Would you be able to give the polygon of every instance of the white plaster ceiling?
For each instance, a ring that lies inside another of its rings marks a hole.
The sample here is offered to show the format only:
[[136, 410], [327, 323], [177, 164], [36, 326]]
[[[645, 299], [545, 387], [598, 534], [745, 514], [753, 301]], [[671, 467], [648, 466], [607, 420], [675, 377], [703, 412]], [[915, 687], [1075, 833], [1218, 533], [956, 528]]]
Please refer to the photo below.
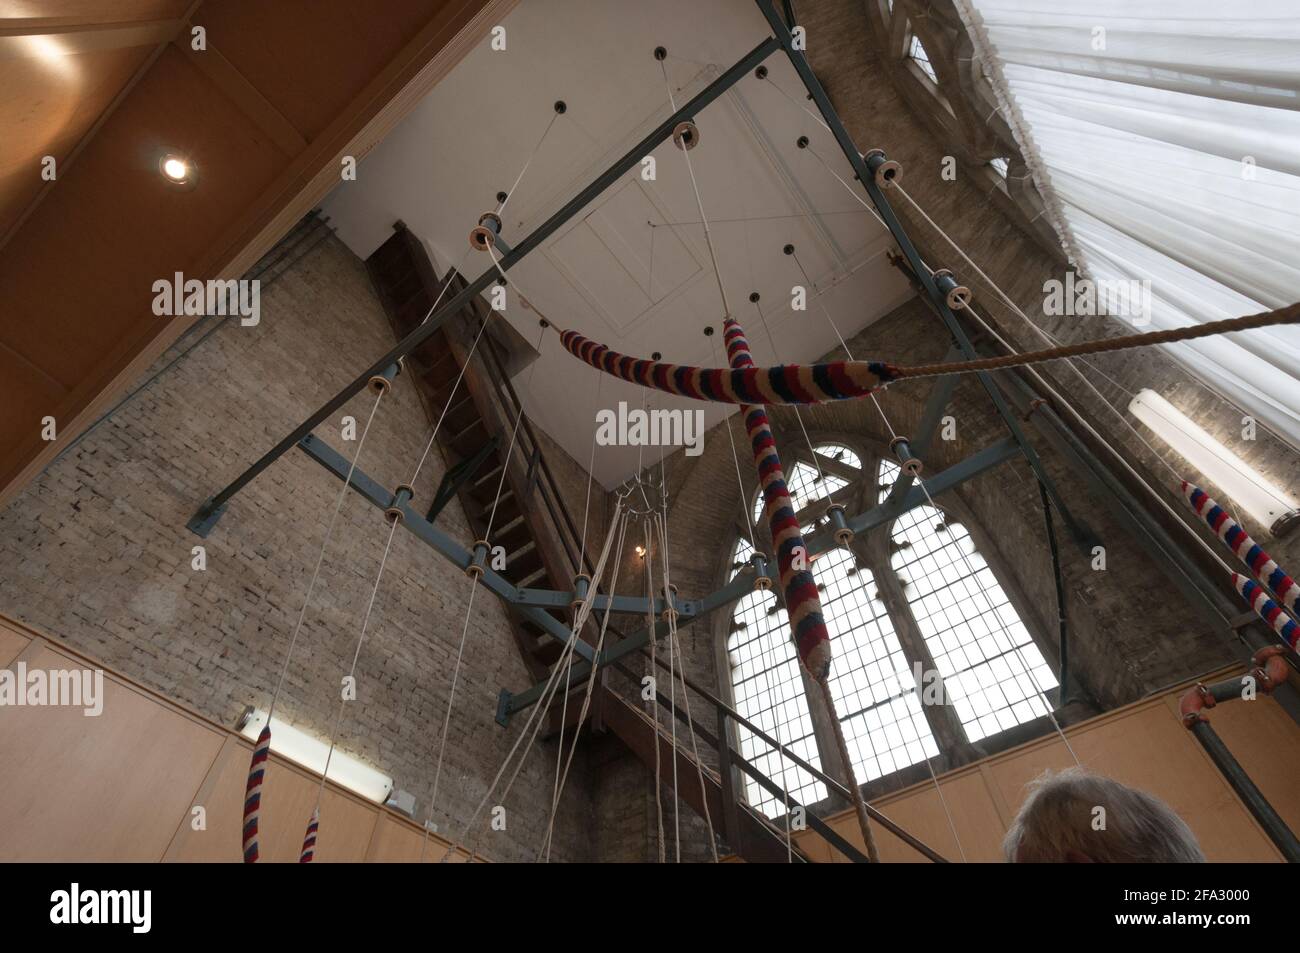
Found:
[[[477, 47], [359, 167], [357, 181], [342, 183], [324, 204], [343, 241], [363, 259], [385, 240], [399, 217], [432, 249], [440, 270], [459, 263], [469, 278], [492, 266], [486, 254], [468, 250], [468, 232], [513, 184], [562, 98], [566, 104], [503, 211], [504, 237], [514, 245], [671, 113], [655, 46], [667, 47], [666, 68], [679, 106], [770, 34], [751, 0], [659, 0], [654, 4], [529, 0], [505, 18], [506, 51]], [[781, 249], [792, 242], [840, 331], [847, 337], [911, 297], [910, 287], [884, 257], [891, 237], [796, 139], [801, 135], [849, 183], [853, 173], [827, 132], [799, 107], [805, 93], [783, 54], [768, 58], [769, 81], [748, 76], [697, 116], [701, 143], [690, 153], [729, 303], [747, 331], [758, 363], [808, 362], [835, 347], [836, 336], [816, 302], [798, 313], [789, 308], [791, 287], [801, 281], [796, 265]], [[656, 179], [646, 182], [634, 168], [512, 270], [505, 318], [531, 342], [540, 339], [537, 315], [519, 306], [518, 293], [554, 321], [631, 355], [706, 365], [725, 364], [719, 335], [704, 337], [705, 324], [719, 329], [724, 310], [682, 153], [669, 142], [655, 151]], [[623, 402], [641, 407], [642, 389], [597, 373], [563, 351], [556, 335], [546, 334], [540, 357], [514, 378], [530, 417], [585, 467], [590, 457], [597, 410]], [[613, 486], [659, 455], [658, 448], [597, 447], [593, 472], [602, 485]], [[700, 403], [651, 392], [651, 407], [700, 407]], [[727, 405], [705, 404], [707, 427], [735, 410]], [[748, 298], [758, 290], [766, 328]]]

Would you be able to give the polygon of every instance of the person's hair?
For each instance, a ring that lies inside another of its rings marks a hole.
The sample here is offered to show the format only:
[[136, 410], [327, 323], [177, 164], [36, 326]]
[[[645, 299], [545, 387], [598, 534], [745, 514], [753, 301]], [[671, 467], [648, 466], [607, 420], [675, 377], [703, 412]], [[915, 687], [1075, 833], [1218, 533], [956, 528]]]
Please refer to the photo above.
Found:
[[1104, 863], [1145, 863], [1206, 862], [1193, 832], [1173, 810], [1151, 795], [1076, 767], [1058, 772], [1047, 771], [1030, 783], [1028, 796], [1003, 840], [1004, 855], [1009, 862], [1061, 862], [1084, 859]]

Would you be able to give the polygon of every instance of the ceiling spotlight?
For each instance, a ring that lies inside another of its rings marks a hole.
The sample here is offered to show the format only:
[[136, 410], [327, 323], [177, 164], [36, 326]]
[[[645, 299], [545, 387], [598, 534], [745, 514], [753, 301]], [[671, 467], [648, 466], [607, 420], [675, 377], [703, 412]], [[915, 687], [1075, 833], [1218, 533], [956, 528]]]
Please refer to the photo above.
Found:
[[193, 170], [190, 163], [182, 157], [173, 153], [164, 154], [159, 163], [159, 169], [165, 179], [174, 184], [181, 185], [188, 184], [191, 180]]
[[640, 558], [644, 557], [646, 551], [644, 546], [638, 544], [635, 547], [635, 551], [636, 555]]

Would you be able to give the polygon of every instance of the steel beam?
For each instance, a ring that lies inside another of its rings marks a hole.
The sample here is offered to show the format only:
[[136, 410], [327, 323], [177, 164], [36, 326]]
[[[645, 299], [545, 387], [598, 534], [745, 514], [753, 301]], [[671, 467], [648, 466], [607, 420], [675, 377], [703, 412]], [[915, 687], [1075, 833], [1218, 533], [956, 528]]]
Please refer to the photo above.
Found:
[[[856, 534], [864, 534], [896, 518], [908, 510], [928, 502], [926, 489], [931, 497], [936, 497], [1020, 454], [1020, 446], [1010, 437], [1006, 437], [925, 480], [925, 490], [918, 486], [911, 486], [896, 504], [890, 499], [848, 520], [848, 526]], [[838, 546], [831, 532], [825, 531], [813, 536], [806, 544], [809, 557], [814, 558]]]
[[[359, 468], [353, 468], [349, 486], [365, 500], [382, 511], [394, 507], [402, 512], [402, 526], [463, 571], [471, 564], [473, 554], [424, 518], [405, 501], [379, 484]], [[308, 433], [298, 445], [311, 458], [342, 481], [347, 479], [351, 463], [324, 441]], [[522, 606], [518, 610], [522, 616], [562, 643], [568, 642], [573, 630], [568, 625], [536, 607]], [[511, 603], [519, 591], [512, 583], [485, 566], [480, 577], [481, 584], [504, 601]], [[574, 650], [588, 660], [595, 657], [590, 646], [580, 640], [575, 640]]]
[[[934, 476], [927, 483], [931, 496], [937, 496], [1019, 454], [1020, 450], [1015, 441], [1007, 437]], [[745, 568], [725, 586], [699, 600], [683, 603], [694, 610], [690, 615], [679, 615], [679, 627], [702, 618], [721, 606], [729, 604], [753, 589], [753, 569]], [[881, 504], [847, 521], [855, 533], [863, 533], [892, 519], [908, 509], [929, 502], [920, 487], [913, 487], [906, 495], [896, 513]], [[501, 692], [497, 721], [505, 726], [513, 714], [537, 702], [544, 691], [545, 683], [539, 683], [520, 693]], [[647, 644], [651, 633], [650, 627], [646, 626], [634, 632], [600, 654], [600, 665], [607, 665]], [[830, 533], [821, 533], [807, 542], [810, 560], [838, 546]], [[562, 684], [556, 691], [566, 691], [591, 673], [592, 667], [587, 661], [573, 664], [567, 675], [567, 684]], [[655, 632], [666, 628], [656, 617]]]
[[1199, 719], [1191, 723], [1190, 728], [1196, 739], [1288, 863], [1300, 863], [1300, 841], [1273, 807], [1207, 721]]
[[[679, 611], [678, 626], [680, 628], [709, 614], [720, 606], [731, 603], [753, 589], [754, 569], [746, 566], [726, 585], [700, 600], [685, 603], [695, 610], [689, 615]], [[613, 645], [604, 649], [600, 657], [600, 665], [608, 665], [647, 645], [653, 632], [656, 638], [667, 631], [667, 624], [657, 615], [653, 624], [645, 626], [629, 634]], [[546, 689], [543, 681], [519, 693], [512, 693], [507, 690], [501, 692], [496, 720], [503, 725], [507, 725], [512, 715], [538, 702]], [[589, 660], [574, 663], [568, 670], [556, 692], [568, 691], [591, 673], [592, 667]]]
[[[616, 614], [639, 614], [644, 617], [651, 608], [657, 617], [667, 608], [665, 601], [661, 596], [649, 601], [646, 597], [596, 595], [591, 597], [593, 614], [603, 614], [606, 609]], [[575, 591], [561, 591], [530, 588], [516, 589], [515, 596], [506, 601], [517, 607], [530, 606], [540, 608], [565, 609], [572, 605], [576, 597]], [[698, 603], [690, 600], [674, 599], [674, 605], [680, 616], [694, 616]]]
[[[946, 299], [897, 217], [883, 191], [875, 182], [875, 171], [884, 161], [883, 155], [875, 155], [870, 162], [859, 152], [803, 53], [795, 48], [791, 34], [771, 0], [755, 0], [836, 141], [909, 264], [930, 303], [938, 312], [964, 357], [971, 359], [977, 357], [973, 345], [948, 305]], [[1046, 486], [1054, 504], [1066, 522], [1076, 542], [1089, 552], [1096, 541], [1094, 534], [1082, 523], [1075, 519], [1059, 494], [1023, 430], [988, 374], [982, 371], [977, 376], [1035, 474]]]
[[[261, 472], [310, 433], [317, 426], [364, 388], [372, 376], [381, 372], [433, 335], [444, 322], [494, 283], [500, 277], [496, 268], [487, 268], [484, 272], [353, 380], [216, 495], [204, 502], [188, 525], [202, 535], [209, 531], [227, 502]], [[781, 46], [776, 39], [768, 37], [664, 121], [501, 258], [500, 270], [507, 271], [580, 212], [622, 176], [637, 166], [645, 156], [671, 137], [673, 130], [681, 121], [689, 119], [722, 95]]]

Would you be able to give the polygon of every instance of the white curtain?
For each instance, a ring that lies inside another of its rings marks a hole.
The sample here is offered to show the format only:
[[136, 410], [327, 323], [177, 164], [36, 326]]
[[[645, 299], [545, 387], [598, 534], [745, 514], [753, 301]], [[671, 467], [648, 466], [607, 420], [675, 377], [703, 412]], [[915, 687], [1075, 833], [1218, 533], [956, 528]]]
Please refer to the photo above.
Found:
[[[1151, 281], [1151, 329], [1183, 326], [1272, 309], [1300, 300], [1300, 0], [956, 0], [989, 77], [1068, 253], [1092, 279]], [[1174, 345], [1171, 352], [1198, 377], [1300, 447], [1300, 327], [1286, 326]]]

